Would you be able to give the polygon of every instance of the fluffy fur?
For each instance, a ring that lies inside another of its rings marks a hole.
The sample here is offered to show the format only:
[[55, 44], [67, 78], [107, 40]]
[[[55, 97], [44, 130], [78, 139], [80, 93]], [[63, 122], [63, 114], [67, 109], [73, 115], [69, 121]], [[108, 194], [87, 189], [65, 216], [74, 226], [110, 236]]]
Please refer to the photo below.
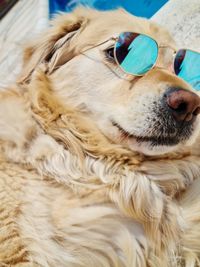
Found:
[[[163, 69], [156, 68], [142, 78], [131, 80], [115, 67], [113, 75], [108, 62], [103, 67], [98, 61], [100, 52], [93, 51], [85, 56], [84, 51], [92, 45], [96, 45], [114, 34], [127, 30], [148, 33], [159, 40], [172, 44], [173, 40], [165, 31], [149, 21], [133, 17], [122, 10], [111, 12], [100, 12], [83, 9], [77, 9], [71, 14], [59, 16], [46, 34], [33, 42], [25, 49], [24, 66], [17, 84], [8, 90], [0, 92], [0, 231], [0, 266], [85, 267], [155, 267], [198, 266], [200, 249], [200, 186], [199, 174], [200, 168], [198, 130], [198, 123], [195, 132], [188, 141], [172, 148], [161, 147], [156, 151], [145, 143], [143, 148], [131, 144], [129, 139], [120, 137], [117, 129], [107, 123], [107, 113], [123, 122], [118, 115], [131, 111], [120, 108], [127, 105], [128, 92], [131, 83], [136, 95], [131, 96], [133, 103], [138, 103], [138, 95], [142, 96], [148, 86], [154, 87], [155, 93], [150, 87], [150, 98], [144, 103], [150, 107], [166, 85], [180, 86], [192, 90], [186, 83], [169, 72], [169, 68]], [[135, 104], [134, 116], [135, 124], [131, 130], [145, 131], [141, 126], [144, 116], [140, 105]], [[112, 106], [117, 108], [112, 112], [106, 100], [113, 99]], [[124, 117], [124, 128], [128, 127], [130, 121]], [[90, 57], [94, 60], [96, 65], [88, 66]], [[160, 54], [159, 64], [163, 63], [165, 55]], [[147, 155], [151, 149], [152, 155]]]

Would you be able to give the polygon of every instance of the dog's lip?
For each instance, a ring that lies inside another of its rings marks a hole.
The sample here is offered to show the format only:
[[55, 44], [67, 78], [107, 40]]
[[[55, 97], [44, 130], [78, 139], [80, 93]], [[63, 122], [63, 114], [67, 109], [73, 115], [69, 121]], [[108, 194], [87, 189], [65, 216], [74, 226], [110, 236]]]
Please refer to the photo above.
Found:
[[126, 139], [134, 139], [137, 143], [150, 142], [152, 146], [164, 145], [171, 146], [177, 145], [180, 141], [177, 137], [166, 137], [158, 136], [160, 137], [144, 136], [138, 136], [130, 133], [126, 130], [118, 123], [112, 119], [111, 121], [113, 126], [118, 128], [118, 129], [122, 135], [123, 138]]
[[124, 136], [125, 137], [133, 138], [137, 138], [137, 136], [132, 134], [131, 134], [127, 131], [121, 126], [118, 124], [120, 123], [118, 123], [112, 119], [111, 118], [111, 122], [113, 126], [118, 128], [118, 129]]

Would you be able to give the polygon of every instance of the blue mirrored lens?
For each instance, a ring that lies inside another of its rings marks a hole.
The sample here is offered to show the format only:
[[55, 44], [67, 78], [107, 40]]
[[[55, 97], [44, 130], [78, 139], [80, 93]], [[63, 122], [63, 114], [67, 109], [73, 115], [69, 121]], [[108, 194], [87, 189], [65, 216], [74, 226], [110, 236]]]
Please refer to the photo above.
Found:
[[158, 55], [158, 46], [155, 40], [150, 37], [143, 34], [134, 33], [130, 32], [123, 32], [125, 33], [121, 33], [115, 47], [115, 53], [116, 59], [124, 71], [131, 74], [136, 75], [143, 75], [153, 67], [157, 59]]
[[185, 49], [182, 49], [177, 52], [174, 63], [174, 70], [176, 75], [180, 77], [193, 86], [193, 88], [199, 91], [200, 91], [200, 53]]

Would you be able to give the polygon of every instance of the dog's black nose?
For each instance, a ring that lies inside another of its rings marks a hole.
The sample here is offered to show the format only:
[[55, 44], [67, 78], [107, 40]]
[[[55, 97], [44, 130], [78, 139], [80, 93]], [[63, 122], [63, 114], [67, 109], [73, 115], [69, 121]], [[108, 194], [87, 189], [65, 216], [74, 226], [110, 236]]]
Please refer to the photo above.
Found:
[[194, 93], [190, 91], [180, 88], [170, 88], [165, 92], [164, 96], [164, 100], [166, 103], [168, 108], [176, 121], [190, 121], [200, 113], [200, 97]]

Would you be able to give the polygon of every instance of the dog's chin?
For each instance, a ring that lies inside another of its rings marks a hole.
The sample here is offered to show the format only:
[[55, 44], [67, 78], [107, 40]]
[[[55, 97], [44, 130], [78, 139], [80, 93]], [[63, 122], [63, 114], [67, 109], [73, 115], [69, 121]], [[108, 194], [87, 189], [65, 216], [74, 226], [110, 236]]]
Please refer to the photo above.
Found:
[[133, 138], [128, 138], [127, 142], [127, 146], [132, 150], [143, 154], [151, 156], [158, 155], [162, 155], [168, 153], [169, 153], [178, 149], [179, 144], [175, 145], [170, 145], [172, 146], [166, 145], [154, 144], [153, 145], [151, 141], [147, 141], [139, 142], [135, 139]]
[[195, 138], [196, 140], [194, 132], [190, 137], [182, 137], [182, 141], [179, 137], [158, 137], [155, 135], [154, 137], [142, 136], [133, 136], [135, 135], [129, 133], [123, 129], [120, 125], [112, 121], [112, 127], [114, 127], [116, 131], [115, 132], [115, 136], [114, 138], [117, 143], [120, 143], [125, 146], [134, 151], [147, 155], [152, 156], [157, 155], [161, 155], [175, 151], [179, 149], [180, 145], [190, 145], [194, 142]]

